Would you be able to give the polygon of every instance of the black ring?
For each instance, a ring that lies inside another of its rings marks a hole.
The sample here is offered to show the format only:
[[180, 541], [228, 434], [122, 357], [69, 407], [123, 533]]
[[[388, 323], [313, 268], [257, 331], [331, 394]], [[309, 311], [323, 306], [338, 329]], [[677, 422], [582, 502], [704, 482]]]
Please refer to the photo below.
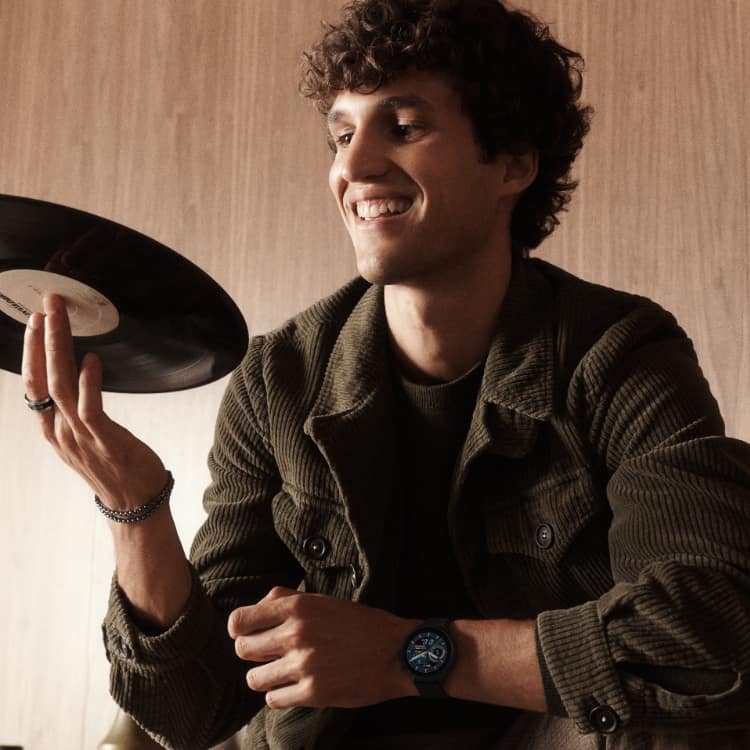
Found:
[[28, 408], [33, 411], [38, 412], [42, 412], [54, 408], [55, 403], [51, 396], [49, 396], [44, 399], [37, 401], [31, 401], [25, 393], [24, 395], [24, 399]]

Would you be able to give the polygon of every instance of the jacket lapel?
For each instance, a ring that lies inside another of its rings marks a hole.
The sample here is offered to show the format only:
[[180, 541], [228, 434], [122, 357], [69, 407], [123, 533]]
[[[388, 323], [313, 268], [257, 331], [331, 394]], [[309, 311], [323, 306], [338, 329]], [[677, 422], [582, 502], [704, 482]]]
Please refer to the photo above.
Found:
[[391, 590], [400, 555], [388, 554], [387, 546], [393, 546], [400, 551], [400, 523], [385, 523], [401, 516], [389, 512], [394, 502], [399, 500], [399, 482], [395, 435], [393, 426], [392, 389], [382, 288], [373, 286], [366, 291], [343, 326], [332, 351], [319, 395], [305, 423], [305, 431], [316, 443], [327, 463], [339, 489], [360, 555], [362, 578], [361, 592], [367, 591], [369, 600], [385, 606], [392, 595]]
[[518, 261], [515, 265], [486, 362], [480, 391], [467, 438], [457, 468], [457, 479], [464, 476], [472, 460], [485, 449], [510, 458], [520, 458], [528, 454], [535, 442], [541, 421], [549, 420], [553, 414], [554, 372], [554, 328], [550, 313], [552, 305], [550, 285], [528, 261]]

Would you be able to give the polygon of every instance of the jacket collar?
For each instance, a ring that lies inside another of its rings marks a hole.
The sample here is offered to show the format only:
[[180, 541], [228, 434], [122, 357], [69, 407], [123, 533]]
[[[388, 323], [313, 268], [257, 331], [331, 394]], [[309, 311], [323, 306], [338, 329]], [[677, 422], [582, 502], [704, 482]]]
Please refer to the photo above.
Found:
[[389, 382], [389, 363], [388, 336], [382, 287], [369, 286], [359, 300], [342, 327], [330, 356], [321, 388], [307, 421], [319, 417], [330, 417], [356, 411], [372, 398], [375, 392]]
[[505, 407], [537, 420], [549, 419], [553, 413], [554, 373], [554, 344], [552, 310], [553, 291], [549, 282], [540, 272], [534, 261], [520, 260], [515, 262], [511, 279], [500, 313], [495, 333], [488, 353], [480, 396], [483, 401]]
[[[479, 400], [517, 412], [534, 420], [548, 420], [553, 411], [554, 343], [551, 315], [552, 287], [532, 261], [521, 260], [515, 263], [486, 362]], [[388, 338], [382, 287], [369, 286], [344, 324], [330, 356], [322, 387], [308, 418], [341, 415], [357, 411], [373, 398], [376, 391], [390, 381]]]

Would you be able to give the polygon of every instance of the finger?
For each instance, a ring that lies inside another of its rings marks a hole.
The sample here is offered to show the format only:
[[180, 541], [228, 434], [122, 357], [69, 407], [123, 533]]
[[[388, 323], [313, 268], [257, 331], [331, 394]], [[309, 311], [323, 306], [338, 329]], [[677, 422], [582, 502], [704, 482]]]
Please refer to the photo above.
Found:
[[266, 693], [266, 703], [270, 709], [281, 709], [299, 706], [316, 707], [319, 702], [322, 708], [322, 701], [316, 699], [309, 685], [307, 679], [303, 681], [272, 690]]
[[[26, 397], [31, 401], [44, 401], [49, 395], [46, 368], [46, 357], [44, 345], [44, 316], [40, 313], [34, 313], [30, 316], [24, 335], [24, 347], [22, 361], [22, 377]], [[43, 434], [48, 441], [54, 441], [55, 425], [54, 408], [50, 408], [35, 412], [42, 427]]]
[[31, 401], [41, 401], [49, 395], [46, 370], [46, 357], [44, 347], [44, 316], [39, 313], [33, 313], [29, 318], [24, 336], [24, 344], [22, 360], [22, 378], [26, 394]]
[[272, 628], [281, 624], [287, 618], [276, 602], [266, 597], [256, 604], [238, 608], [231, 612], [228, 621], [228, 627], [229, 635], [233, 638], [254, 633]]
[[102, 368], [101, 361], [98, 356], [92, 353], [87, 353], [83, 359], [79, 379], [79, 389], [78, 412], [80, 419], [88, 426], [93, 427], [100, 423], [103, 416], [102, 385]]
[[51, 396], [55, 401], [56, 406], [71, 425], [77, 424], [78, 378], [77, 366], [75, 360], [71, 330], [64, 299], [58, 295], [49, 294], [44, 296], [44, 304], [46, 315], [45, 336], [45, 345], [47, 368], [47, 380]]
[[244, 661], [267, 662], [283, 657], [291, 646], [287, 642], [279, 628], [272, 628], [249, 635], [242, 635], [235, 638], [235, 651], [238, 657]]
[[248, 686], [253, 690], [259, 692], [264, 692], [294, 684], [298, 678], [298, 675], [291, 675], [285, 659], [276, 659], [260, 666], [255, 667], [247, 672], [246, 679]]
[[295, 589], [293, 589], [281, 586], [274, 586], [263, 599], [268, 600], [274, 600], [294, 595], [300, 593]]

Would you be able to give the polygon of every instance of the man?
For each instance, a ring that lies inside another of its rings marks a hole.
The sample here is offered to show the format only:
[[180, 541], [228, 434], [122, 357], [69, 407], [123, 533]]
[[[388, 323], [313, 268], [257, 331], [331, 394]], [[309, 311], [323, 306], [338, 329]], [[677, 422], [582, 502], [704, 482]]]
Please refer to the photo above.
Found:
[[329, 183], [355, 247], [360, 277], [267, 336], [256, 337], [225, 392], [210, 460], [213, 482], [204, 499], [208, 516], [185, 560], [167, 505], [171, 481], [158, 456], [102, 413], [99, 362], [88, 355], [77, 380], [63, 303], [48, 297], [45, 317], [31, 316], [24, 359], [25, 387], [48, 439], [91, 486], [113, 530], [118, 570], [104, 630], [115, 698], [168, 748], [206, 748], [250, 721], [245, 747], [395, 748], [602, 747], [641, 747], [649, 735], [708, 732], [713, 744], [740, 740], [733, 728], [748, 725], [750, 449], [723, 436], [723, 424], [688, 340], [669, 314], [647, 300], [588, 284], [525, 255], [552, 231], [573, 187], [568, 174], [588, 127], [588, 110], [580, 105], [580, 57], [556, 43], [541, 24], [494, 1], [357, 0], [308, 56], [303, 88], [325, 114], [334, 155]]

